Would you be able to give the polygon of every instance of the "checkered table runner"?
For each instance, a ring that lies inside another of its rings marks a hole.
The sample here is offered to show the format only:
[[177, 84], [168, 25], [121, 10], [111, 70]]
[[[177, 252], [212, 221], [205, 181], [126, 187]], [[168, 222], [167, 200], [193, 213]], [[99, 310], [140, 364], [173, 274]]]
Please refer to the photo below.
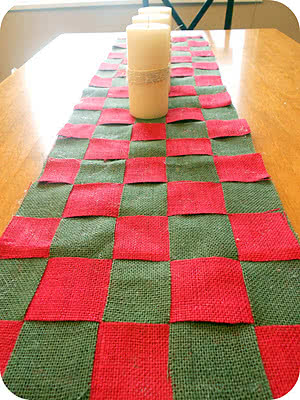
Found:
[[280, 201], [259, 154], [255, 152], [247, 122], [239, 118], [223, 83], [214, 55], [204, 37], [185, 37], [172, 38], [171, 90], [167, 117], [155, 120], [137, 120], [130, 115], [125, 73], [126, 63], [126, 43], [123, 38], [118, 41], [85, 90], [69, 121], [60, 131], [39, 180], [32, 185], [18, 212], [0, 239], [0, 347], [0, 369], [5, 383], [12, 392], [25, 399], [138, 399], [269, 399], [279, 397], [288, 392], [297, 380], [299, 361], [299, 292], [297, 287], [300, 247], [283, 211]]

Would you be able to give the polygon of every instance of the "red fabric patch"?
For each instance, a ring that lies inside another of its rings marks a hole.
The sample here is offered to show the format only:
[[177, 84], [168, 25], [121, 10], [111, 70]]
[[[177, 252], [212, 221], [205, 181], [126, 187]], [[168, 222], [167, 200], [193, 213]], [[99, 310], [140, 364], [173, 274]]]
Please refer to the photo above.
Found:
[[219, 68], [217, 63], [213, 62], [194, 62], [192, 66], [197, 69], [208, 70], [218, 70]]
[[101, 70], [105, 70], [109, 71], [118, 70], [119, 66], [119, 64], [106, 63], [105, 62], [101, 63], [101, 64], [98, 69]]
[[171, 305], [170, 322], [187, 321], [207, 321], [221, 323], [252, 323], [254, 322], [240, 263], [235, 260], [218, 257], [210, 257], [187, 260], [171, 261]]
[[190, 96], [196, 96], [197, 94], [197, 93], [194, 86], [188, 85], [179, 85], [177, 86], [171, 86], [169, 94], [169, 97]]
[[198, 154], [213, 155], [210, 140], [206, 138], [195, 139], [191, 139], [170, 139], [166, 141], [166, 145], [167, 157], [171, 156], [190, 155]]
[[90, 140], [88, 148], [84, 157], [84, 159], [91, 159], [89, 160], [98, 159], [102, 159], [106, 160], [111, 159], [128, 159], [130, 141], [125, 140], [121, 140], [99, 139], [95, 138]]
[[115, 78], [122, 77], [126, 77], [126, 69], [121, 69], [119, 70], [118, 70], [114, 76]]
[[222, 85], [222, 81], [220, 76], [216, 76], [206, 75], [208, 76], [202, 75], [204, 76], [194, 76], [195, 82], [197, 86], [215, 86]]
[[207, 95], [200, 95], [199, 97], [199, 101], [202, 108], [209, 109], [213, 108], [224, 107], [229, 105], [232, 103], [231, 98], [228, 92], [224, 92], [220, 93]]
[[76, 321], [80, 320], [87, 321], [101, 321], [103, 314], [107, 298], [112, 260], [106, 260], [79, 258], [68, 257], [70, 258], [53, 258], [49, 260], [44, 274], [25, 316], [25, 320], [35, 320], [54, 321], [71, 320]]
[[74, 109], [85, 110], [102, 110], [104, 104], [106, 99], [105, 97], [87, 97], [81, 99], [80, 103], [74, 106]]
[[87, 124], [73, 124], [67, 123], [58, 133], [58, 135], [66, 137], [75, 138], [86, 138], [90, 139], [91, 138], [93, 134], [95, 129], [95, 125]]
[[128, 86], [121, 86], [119, 87], [112, 87], [109, 89], [107, 97], [116, 98], [128, 98], [129, 96], [128, 90]]
[[125, 54], [124, 53], [116, 52], [110, 52], [108, 56], [108, 59], [124, 59]]
[[76, 159], [59, 159], [49, 158], [46, 165], [43, 173], [38, 182], [60, 183], [64, 183], [73, 184], [80, 168], [81, 161]]
[[177, 121], [186, 120], [197, 120], [204, 121], [204, 118], [202, 112], [200, 108], [189, 108], [181, 107], [183, 108], [179, 108], [169, 109], [169, 110], [166, 116], [166, 123], [169, 123]]
[[128, 58], [126, 57], [125, 56], [122, 62], [122, 64], [127, 65], [128, 63]]
[[119, 210], [123, 187], [123, 184], [111, 183], [92, 183], [88, 184], [82, 184], [74, 185], [69, 197], [63, 213], [63, 218], [69, 217], [86, 216], [108, 216], [117, 217]]
[[3, 375], [10, 357], [23, 324], [23, 321], [0, 321], [0, 349], [1, 347], [0, 356], [0, 371], [1, 375]]
[[300, 355], [300, 348], [299, 341], [300, 327], [299, 325], [291, 326], [278, 326], [256, 326], [255, 329], [257, 340], [263, 363], [273, 396], [275, 399], [280, 398], [290, 391], [296, 383], [299, 375]]
[[194, 69], [191, 67], [180, 67], [176, 68], [171, 68], [171, 71], [170, 76], [173, 77], [182, 77], [193, 76], [194, 72]]
[[199, 50], [201, 51], [191, 51], [192, 58], [193, 57], [214, 57], [214, 55], [213, 51], [207, 50], [201, 50], [203, 51]]
[[166, 161], [165, 157], [143, 157], [139, 158], [135, 158], [127, 159], [126, 162], [124, 181], [127, 184], [131, 183], [148, 182], [167, 182], [166, 169]]
[[51, 243], [60, 221], [60, 218], [31, 218], [14, 216], [0, 239], [0, 259], [23, 258], [47, 258], [49, 255]]
[[106, 124], [132, 124], [135, 122], [135, 118], [131, 116], [131, 115], [128, 110], [124, 109], [117, 108], [114, 108], [110, 109], [102, 109], [100, 117], [97, 123], [97, 125]]
[[264, 213], [230, 214], [229, 217], [235, 239], [240, 261], [262, 261], [283, 260], [300, 259], [300, 247], [298, 242], [290, 228], [284, 216], [278, 212], [268, 212]]
[[188, 39], [187, 38], [186, 36], [184, 37], [178, 36], [180, 37], [173, 37], [171, 38], [171, 42], [175, 43], [184, 42]]
[[169, 335], [169, 326], [160, 324], [121, 323], [115, 322], [106, 322], [100, 324], [98, 332], [98, 338], [96, 346], [94, 365], [92, 377], [90, 400], [102, 400], [106, 399], [115, 400], [143, 400], [148, 399], [156, 400], [160, 399], [167, 400], [173, 400], [171, 380], [168, 373]]
[[160, 216], [146, 216], [140, 215], [138, 216], [133, 216], [119, 217], [116, 222], [115, 237], [113, 256], [114, 259], [132, 259], [156, 261], [169, 261], [169, 242], [168, 217]]
[[166, 127], [164, 123], [137, 123], [133, 125], [132, 131], [132, 135], [131, 139], [132, 141], [151, 140], [161, 140], [166, 139]]
[[92, 78], [92, 79], [89, 85], [89, 86], [100, 87], [108, 88], [112, 86], [112, 78], [102, 78], [96, 75]]
[[222, 186], [220, 183], [206, 182], [183, 182], [168, 182], [168, 216], [173, 215], [195, 214], [206, 213], [226, 214], [226, 210]]
[[191, 47], [207, 47], [209, 46], [209, 42], [205, 41], [199, 42], [200, 41], [190, 40], [188, 42], [188, 46]]
[[171, 59], [171, 63], [192, 63], [192, 57], [190, 56], [172, 56]]
[[226, 137], [231, 136], [242, 136], [250, 133], [251, 131], [249, 125], [245, 119], [239, 119], [235, 120], [210, 120], [206, 121], [207, 131], [210, 138]]
[[171, 49], [173, 51], [177, 51], [190, 52], [189, 47], [185, 46], [172, 46]]
[[269, 175], [266, 170], [261, 155], [258, 153], [252, 153], [254, 154], [249, 154], [233, 156], [214, 156], [214, 161], [217, 171], [219, 177], [221, 182], [231, 181], [246, 182], [253, 182], [269, 178]]

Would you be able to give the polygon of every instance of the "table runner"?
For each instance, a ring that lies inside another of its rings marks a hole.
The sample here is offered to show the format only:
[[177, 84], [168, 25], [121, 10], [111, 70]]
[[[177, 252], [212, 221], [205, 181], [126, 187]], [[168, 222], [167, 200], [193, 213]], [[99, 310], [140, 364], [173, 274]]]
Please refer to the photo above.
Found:
[[85, 90], [69, 121], [61, 130], [38, 181], [31, 186], [19, 210], [0, 239], [0, 278], [2, 282], [0, 301], [0, 368], [5, 383], [14, 394], [27, 399], [268, 399], [280, 397], [291, 389], [298, 377], [299, 357], [299, 323], [297, 283], [300, 249], [262, 159], [253, 147], [250, 128], [244, 119], [239, 119], [221, 77], [213, 52], [203, 36], [172, 37], [171, 86], [168, 116], [157, 120], [139, 120], [130, 116], [126, 76], [126, 41], [120, 38]]

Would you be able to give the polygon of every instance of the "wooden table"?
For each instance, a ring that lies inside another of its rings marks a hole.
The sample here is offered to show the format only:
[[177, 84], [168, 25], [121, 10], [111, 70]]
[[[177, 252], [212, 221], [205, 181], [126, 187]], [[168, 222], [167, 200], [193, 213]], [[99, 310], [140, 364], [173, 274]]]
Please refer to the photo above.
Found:
[[[29, 61], [13, 75], [5, 80], [0, 86], [0, 235], [4, 230], [11, 218], [16, 212], [30, 184], [36, 180], [40, 173], [43, 164], [55, 140], [57, 132], [67, 121], [83, 90], [88, 84], [98, 65], [107, 55], [119, 33], [100, 33], [98, 34], [68, 34], [60, 36]], [[300, 234], [300, 198], [299, 194], [300, 140], [299, 124], [300, 114], [300, 47], [296, 42], [276, 30], [270, 29], [251, 30], [211, 31], [205, 32], [216, 55], [224, 83], [227, 87], [240, 118], [246, 118], [252, 129], [252, 134], [256, 151], [262, 153], [266, 167], [272, 178], [288, 216], [296, 232]]]

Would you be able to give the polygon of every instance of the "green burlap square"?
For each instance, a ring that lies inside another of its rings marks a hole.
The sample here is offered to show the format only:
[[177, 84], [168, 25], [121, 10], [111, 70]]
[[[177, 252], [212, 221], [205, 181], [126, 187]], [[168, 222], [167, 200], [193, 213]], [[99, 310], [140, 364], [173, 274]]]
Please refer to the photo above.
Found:
[[[206, 51], [211, 50], [210, 46], [204, 46], [200, 47], [196, 46], [192, 46], [188, 49], [190, 49], [190, 51]], [[202, 39], [201, 41], [203, 41]]]
[[181, 96], [177, 97], [169, 97], [168, 103], [169, 109], [176, 108], [184, 107], [193, 108], [200, 108], [200, 105], [198, 96]]
[[42, 277], [47, 264], [47, 259], [36, 258], [18, 259], [0, 260], [0, 285], [1, 289], [0, 302], [0, 320], [22, 320], [38, 286]]
[[96, 75], [102, 78], [113, 78], [115, 76], [116, 72], [115, 70], [98, 70], [96, 73]]
[[95, 130], [93, 134], [93, 138], [109, 139], [114, 140], [130, 140], [131, 138], [132, 125], [100, 125], [95, 128]]
[[172, 56], [189, 56], [191, 55], [190, 52], [184, 51], [172, 51]]
[[216, 58], [214, 56], [208, 57], [193, 56], [192, 59], [193, 64], [195, 62], [216, 62]]
[[249, 298], [254, 319], [256, 325], [296, 325], [300, 323], [299, 304], [299, 276], [300, 260], [290, 260], [288, 261], [256, 262], [241, 262], [245, 282]]
[[79, 159], [83, 159], [89, 143], [89, 139], [80, 139], [66, 138], [64, 139], [58, 139], [55, 144], [55, 145], [49, 155], [49, 158], [66, 159], [70, 158]]
[[122, 78], [118, 77], [120, 78], [113, 78], [112, 81], [112, 87], [128, 86], [128, 82], [126, 78]]
[[53, 239], [50, 250], [50, 257], [74, 257], [91, 258], [108, 259], [112, 258], [114, 239], [115, 218], [109, 217], [101, 217], [83, 217], [62, 219]]
[[192, 67], [192, 63], [191, 62], [189, 63], [185, 62], [182, 62], [178, 63], [172, 63], [171, 65], [171, 69], [176, 68]]
[[185, 42], [172, 42], [172, 46], [179, 47], [188, 47], [188, 45], [187, 41], [183, 41]]
[[180, 123], [166, 124], [166, 129], [167, 137], [168, 139], [187, 138], [206, 138], [208, 137], [207, 130], [205, 122], [182, 122], [184, 123]]
[[107, 98], [105, 101], [103, 108], [105, 109], [114, 108], [129, 109], [129, 99], [127, 98]]
[[206, 75], [206, 76], [208, 75], [219, 76], [221, 75], [219, 70], [206, 70], [198, 69], [194, 69], [194, 74], [195, 76]]
[[165, 123], [165, 117], [160, 117], [162, 118], [150, 119], [144, 119], [136, 118], [136, 123]]
[[226, 207], [228, 213], [247, 213], [264, 212], [273, 209], [281, 208], [281, 202], [271, 181], [261, 181], [259, 182], [223, 182], [222, 184]]
[[167, 185], [164, 183], [139, 183], [137, 184], [129, 184], [124, 186], [119, 214], [121, 216], [145, 215], [160, 216], [167, 216]]
[[129, 158], [146, 157], [165, 157], [166, 155], [166, 141], [164, 140], [155, 140], [151, 141], [133, 141], [130, 143], [130, 147]]
[[199, 181], [218, 182], [219, 180], [214, 163], [212, 156], [198, 155], [186, 155], [188, 156], [168, 157], [166, 158], [167, 172], [168, 181]]
[[97, 336], [98, 324], [93, 322], [43, 322], [33, 321], [24, 323], [4, 375], [4, 382], [13, 393], [26, 399], [47, 400], [53, 399], [58, 400], [74, 399], [89, 400], [90, 387]]
[[181, 86], [181, 85], [185, 86], [185, 85], [187, 86], [192, 85], [190, 86], [195, 86], [195, 81], [194, 77], [175, 77], [171, 78], [171, 85], [174, 86]]
[[234, 259], [238, 258], [236, 246], [229, 219], [227, 215], [209, 214], [201, 214], [197, 215], [187, 215], [173, 216], [169, 217], [170, 246], [171, 260], [188, 259], [206, 257], [224, 257]]
[[91, 124], [96, 125], [100, 117], [101, 113], [101, 111], [86, 110], [74, 110], [68, 122], [72, 124]]
[[88, 87], [89, 88], [85, 88], [82, 93], [82, 97], [107, 97], [108, 91], [110, 89], [106, 88]]
[[226, 87], [221, 85], [216, 85], [218, 86], [195, 86], [195, 89], [198, 95], [204, 95], [221, 93], [226, 91]]
[[168, 323], [170, 311], [170, 288], [171, 284], [170, 279], [170, 268], [168, 262], [157, 262], [133, 260], [114, 260], [111, 275], [108, 298], [103, 319], [105, 321], [115, 321], [145, 323]]
[[212, 138], [211, 142], [213, 153], [216, 155], [233, 155], [246, 154], [255, 153], [255, 149], [253, 145], [252, 140], [250, 135], [246, 135], [244, 136], [213, 139]]
[[195, 399], [238, 400], [243, 399], [248, 400], [259, 399], [270, 400], [272, 396], [260, 355], [253, 326], [240, 324], [234, 325], [206, 323], [186, 322], [182, 323], [171, 324], [169, 342], [169, 365], [171, 378], [174, 391], [174, 399], [178, 400]]
[[60, 184], [38, 183], [36, 182], [31, 186], [26, 195], [22, 204], [17, 213], [17, 215], [25, 217], [44, 218], [59, 218], [61, 217], [66, 203], [73, 186], [72, 185]]
[[118, 183], [123, 183], [125, 167], [125, 160], [106, 160], [108, 161], [100, 160], [83, 160], [81, 163], [80, 169], [75, 181], [76, 184], [91, 183], [105, 182]]
[[238, 115], [236, 110], [233, 105], [228, 106], [224, 107], [209, 109], [202, 109], [202, 112], [205, 120], [218, 119], [225, 120], [238, 119]]

